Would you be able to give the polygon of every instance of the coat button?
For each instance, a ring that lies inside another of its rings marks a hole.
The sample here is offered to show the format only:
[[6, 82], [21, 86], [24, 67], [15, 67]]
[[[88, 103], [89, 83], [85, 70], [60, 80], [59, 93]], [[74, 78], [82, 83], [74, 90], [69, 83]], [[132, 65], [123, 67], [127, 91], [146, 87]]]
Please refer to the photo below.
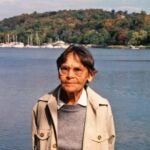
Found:
[[44, 133], [40, 133], [40, 136], [43, 137], [44, 137]]
[[97, 139], [98, 138], [99, 141], [101, 139], [101, 135], [98, 135]]
[[53, 144], [53, 148], [56, 148], [58, 146], [55, 144]]

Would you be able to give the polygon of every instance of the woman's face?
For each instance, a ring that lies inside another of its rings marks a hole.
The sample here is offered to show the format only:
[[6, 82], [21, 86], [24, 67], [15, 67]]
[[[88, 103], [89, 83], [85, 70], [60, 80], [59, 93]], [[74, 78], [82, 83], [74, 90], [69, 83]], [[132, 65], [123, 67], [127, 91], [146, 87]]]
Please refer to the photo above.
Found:
[[87, 82], [91, 82], [93, 78], [93, 76], [88, 70], [81, 62], [78, 56], [77, 55], [73, 55], [73, 53], [69, 53], [67, 57], [66, 62], [63, 63], [59, 69], [59, 77], [61, 84], [62, 88], [68, 93], [77, 93], [81, 92], [84, 87], [84, 86]]

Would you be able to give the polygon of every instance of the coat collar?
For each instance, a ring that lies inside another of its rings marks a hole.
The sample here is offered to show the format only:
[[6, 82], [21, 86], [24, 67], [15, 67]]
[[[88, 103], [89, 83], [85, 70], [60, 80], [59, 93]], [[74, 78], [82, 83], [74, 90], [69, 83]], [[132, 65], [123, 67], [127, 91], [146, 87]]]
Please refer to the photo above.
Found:
[[[107, 99], [104, 98], [98, 94], [93, 90], [89, 87], [86, 87], [87, 97], [89, 102], [93, 107], [94, 108], [96, 109], [100, 106], [108, 106], [109, 103], [108, 103]], [[48, 102], [49, 105], [52, 105], [56, 107], [57, 110], [57, 99], [58, 91], [60, 88], [60, 84], [57, 88], [47, 94], [46, 94], [43, 96], [39, 98], [39, 102], [40, 101]]]
[[108, 104], [109, 104], [107, 99], [104, 98], [98, 94], [93, 90], [89, 87], [87, 87], [86, 92], [87, 90], [88, 99], [90, 104], [92, 105], [95, 110], [100, 106], [108, 106]]

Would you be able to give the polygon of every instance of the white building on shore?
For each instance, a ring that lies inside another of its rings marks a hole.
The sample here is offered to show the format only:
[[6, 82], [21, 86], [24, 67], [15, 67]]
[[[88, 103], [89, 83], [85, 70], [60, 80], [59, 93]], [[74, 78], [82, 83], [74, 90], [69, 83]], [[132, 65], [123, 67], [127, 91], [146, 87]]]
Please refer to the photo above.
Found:
[[66, 43], [63, 41], [59, 40], [53, 43], [46, 43], [40, 46], [38, 45], [29, 45], [31, 44], [24, 45], [24, 43], [20, 42], [12, 42], [0, 43], [0, 47], [15, 48], [64, 48], [64, 49], [68, 47], [70, 45]]

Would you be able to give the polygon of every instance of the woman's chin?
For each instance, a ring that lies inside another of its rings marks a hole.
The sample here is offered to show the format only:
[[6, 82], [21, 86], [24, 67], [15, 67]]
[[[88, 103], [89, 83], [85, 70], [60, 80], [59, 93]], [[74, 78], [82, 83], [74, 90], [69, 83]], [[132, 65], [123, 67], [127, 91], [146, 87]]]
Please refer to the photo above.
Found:
[[63, 88], [66, 93], [77, 93], [75, 92], [79, 91], [76, 87], [70, 86], [67, 86], [63, 87]]

